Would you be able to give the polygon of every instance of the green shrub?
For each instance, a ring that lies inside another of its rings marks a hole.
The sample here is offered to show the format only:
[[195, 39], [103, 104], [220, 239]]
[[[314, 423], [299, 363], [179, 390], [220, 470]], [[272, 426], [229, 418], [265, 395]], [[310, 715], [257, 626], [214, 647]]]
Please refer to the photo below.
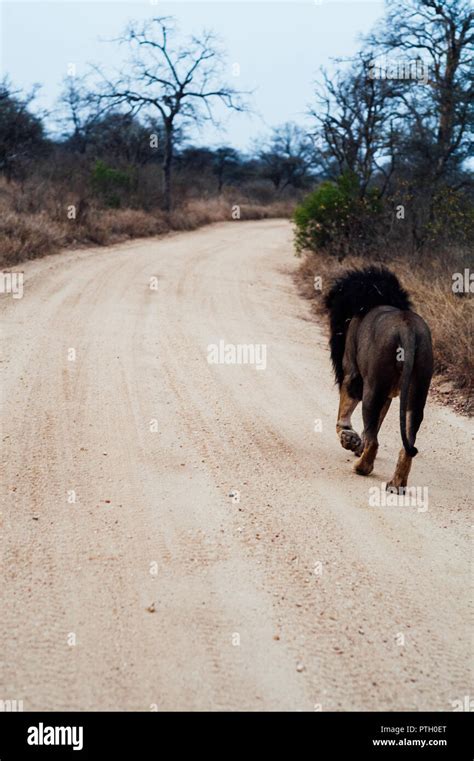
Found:
[[94, 165], [91, 176], [91, 182], [94, 192], [100, 196], [107, 206], [114, 208], [120, 208], [122, 198], [122, 192], [131, 190], [132, 178], [130, 173], [122, 170], [118, 170], [111, 167], [101, 160], [97, 160]]
[[349, 173], [339, 177], [336, 182], [328, 181], [322, 182], [316, 190], [307, 196], [295, 210], [294, 217], [296, 228], [296, 248], [298, 252], [305, 250], [325, 250], [329, 253], [342, 257], [354, 250], [356, 245], [370, 240], [381, 213], [381, 205], [376, 191], [370, 191], [364, 197], [360, 196], [358, 178], [354, 175]]

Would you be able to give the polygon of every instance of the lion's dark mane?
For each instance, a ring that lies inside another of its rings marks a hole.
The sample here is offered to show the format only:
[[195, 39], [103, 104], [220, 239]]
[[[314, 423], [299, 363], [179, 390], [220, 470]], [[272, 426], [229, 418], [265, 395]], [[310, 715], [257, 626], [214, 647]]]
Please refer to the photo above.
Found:
[[335, 281], [325, 298], [325, 306], [329, 314], [330, 322], [330, 342], [331, 358], [337, 383], [341, 386], [343, 379], [343, 359], [347, 328], [351, 319], [355, 316], [363, 316], [376, 306], [389, 305], [402, 310], [408, 310], [412, 306], [407, 292], [403, 289], [395, 275], [385, 267], [379, 266], [370, 266], [359, 270], [355, 269], [347, 272]]

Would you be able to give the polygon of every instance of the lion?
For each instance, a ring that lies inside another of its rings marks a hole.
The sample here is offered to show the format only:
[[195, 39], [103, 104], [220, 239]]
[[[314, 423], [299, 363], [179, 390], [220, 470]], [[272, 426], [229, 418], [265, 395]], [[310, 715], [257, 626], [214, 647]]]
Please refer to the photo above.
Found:
[[[423, 418], [425, 405], [433, 371], [433, 355], [430, 329], [424, 320], [412, 310], [410, 298], [393, 273], [385, 267], [371, 266], [364, 269], [348, 271], [335, 281], [325, 299], [325, 305], [330, 321], [330, 347], [332, 364], [340, 396], [336, 430], [343, 448], [354, 452], [359, 457], [353, 468], [357, 474], [367, 476], [372, 472], [378, 449], [378, 433], [394, 397], [400, 395], [400, 428], [402, 444], [394, 474], [386, 487], [388, 491], [404, 493], [413, 458], [418, 451], [414, 445]], [[362, 400], [363, 432], [360, 437], [352, 427], [351, 415]]]

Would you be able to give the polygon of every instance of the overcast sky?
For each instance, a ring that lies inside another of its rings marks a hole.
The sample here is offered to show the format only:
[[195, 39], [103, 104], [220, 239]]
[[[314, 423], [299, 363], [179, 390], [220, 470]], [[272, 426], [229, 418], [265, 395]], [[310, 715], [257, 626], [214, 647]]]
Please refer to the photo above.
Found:
[[[216, 0], [209, 2], [190, 0], [118, 2], [114, 0], [64, 0], [57, 2], [1, 0], [1, 74], [8, 74], [14, 84], [28, 90], [35, 82], [42, 85], [37, 104], [49, 109], [53, 107], [70, 64], [75, 64], [78, 75], [86, 72], [88, 62], [100, 63], [107, 69], [120, 68], [126, 52], [107, 40], [118, 35], [129, 20], [171, 15], [176, 18], [182, 35], [197, 34], [204, 28], [213, 30], [222, 40], [229, 56], [224, 76], [237, 89], [254, 90], [253, 107], [260, 115], [251, 116], [234, 114], [225, 120], [225, 131], [206, 126], [193, 137], [198, 144], [229, 143], [244, 150], [251, 145], [254, 138], [265, 133], [268, 128], [287, 121], [301, 122], [312, 97], [312, 84], [321, 66], [331, 67], [331, 58], [350, 56], [360, 47], [360, 35], [368, 32], [384, 12], [384, 4], [378, 0], [315, 0], [298, 1], [278, 0]], [[239, 64], [240, 75], [235, 77], [233, 64]]]

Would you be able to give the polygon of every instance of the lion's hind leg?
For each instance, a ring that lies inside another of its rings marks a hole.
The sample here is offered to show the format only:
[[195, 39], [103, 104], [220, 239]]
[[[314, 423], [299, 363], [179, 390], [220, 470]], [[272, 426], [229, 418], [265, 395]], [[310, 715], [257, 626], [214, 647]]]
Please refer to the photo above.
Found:
[[344, 449], [352, 451], [358, 455], [362, 450], [362, 442], [360, 437], [352, 427], [351, 418], [354, 411], [360, 399], [350, 393], [351, 389], [350, 381], [346, 378], [341, 385], [340, 398], [336, 430], [339, 436], [341, 445]]
[[391, 400], [386, 395], [379, 392], [369, 392], [364, 394], [362, 411], [364, 424], [363, 441], [363, 450], [360, 459], [354, 464], [354, 471], [360, 475], [368, 475], [372, 472], [378, 449], [378, 440], [377, 435], [387, 412], [390, 406]]
[[[424, 412], [424, 408], [428, 392], [431, 375], [420, 378], [415, 378], [415, 382], [410, 387], [408, 403], [408, 428], [409, 440], [412, 445], [415, 444], [417, 433], [423, 420]], [[403, 447], [400, 451], [395, 471], [393, 476], [386, 486], [387, 491], [396, 492], [401, 494], [405, 491], [413, 459]]]
[[403, 494], [405, 489], [410, 471], [413, 458], [402, 448], [400, 451], [394, 475], [391, 480], [387, 483], [386, 488], [387, 491]]

